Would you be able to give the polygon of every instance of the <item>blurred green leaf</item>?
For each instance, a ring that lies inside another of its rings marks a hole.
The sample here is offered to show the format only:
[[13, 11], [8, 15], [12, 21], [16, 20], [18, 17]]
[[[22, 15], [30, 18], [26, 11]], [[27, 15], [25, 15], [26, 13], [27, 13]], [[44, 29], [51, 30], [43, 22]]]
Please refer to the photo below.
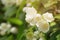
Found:
[[2, 36], [4, 37], [0, 37], [0, 40], [4, 40], [8, 37], [6, 36]]
[[55, 24], [56, 26], [56, 22], [51, 22], [50, 25], [52, 28]]
[[13, 35], [10, 35], [9, 38], [8, 36], [6, 40], [14, 40], [13, 37]]
[[14, 24], [18, 25], [22, 25], [24, 23], [19, 19], [15, 18], [11, 18], [9, 19], [8, 20], [8, 21]]
[[5, 17], [7, 18], [11, 17], [15, 14], [17, 9], [16, 6], [11, 6], [13, 7], [8, 8], [5, 13]]
[[57, 40], [60, 40], [60, 34], [59, 34], [56, 36]]
[[17, 19], [19, 17], [21, 12], [22, 12], [23, 8], [26, 4], [26, 0], [23, 0], [17, 11], [16, 16]]
[[56, 36], [59, 34], [60, 34], [60, 30], [59, 30], [54, 33], [52, 34], [54, 35], [51, 35], [49, 40], [57, 40]]
[[60, 19], [60, 14], [59, 14], [55, 16], [56, 19]]

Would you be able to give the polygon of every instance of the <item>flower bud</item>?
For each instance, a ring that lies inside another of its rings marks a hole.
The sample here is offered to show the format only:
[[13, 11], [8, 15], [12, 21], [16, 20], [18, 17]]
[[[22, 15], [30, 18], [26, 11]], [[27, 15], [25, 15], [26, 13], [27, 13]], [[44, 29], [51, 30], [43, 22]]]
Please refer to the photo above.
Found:
[[12, 27], [10, 30], [11, 33], [16, 34], [18, 30], [17, 29], [16, 27]]

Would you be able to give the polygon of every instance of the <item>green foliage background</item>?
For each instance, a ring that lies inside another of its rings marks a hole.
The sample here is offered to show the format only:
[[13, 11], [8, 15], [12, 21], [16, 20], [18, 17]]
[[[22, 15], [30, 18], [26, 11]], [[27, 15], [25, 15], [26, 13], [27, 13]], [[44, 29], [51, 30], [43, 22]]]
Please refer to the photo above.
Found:
[[[27, 29], [28, 29], [28, 23], [26, 23], [25, 18], [25, 14], [22, 10], [23, 8], [26, 4], [26, 0], [24, 0], [20, 6], [13, 5], [13, 6], [7, 8], [5, 7], [4, 6], [1, 2], [0, 0], [0, 23], [5, 22], [7, 23], [8, 22], [12, 24], [12, 25], [17, 27], [18, 29], [18, 34], [11, 34], [3, 36], [0, 36], [0, 40], [26, 40], [25, 33], [24, 31]], [[32, 3], [32, 4], [36, 9], [38, 12], [42, 14], [43, 13], [48, 12], [46, 11], [51, 12], [54, 14], [55, 21], [51, 23], [50, 24], [51, 27], [49, 32], [45, 34], [46, 36], [46, 40], [60, 40], [60, 13], [57, 11], [55, 10], [60, 10], [60, 1], [58, 0], [53, 0], [55, 1], [49, 0], [44, 0], [40, 1], [36, 1]], [[50, 1], [51, 1], [51, 3], [47, 2]], [[36, 7], [36, 5], [37, 5], [37, 6]]]

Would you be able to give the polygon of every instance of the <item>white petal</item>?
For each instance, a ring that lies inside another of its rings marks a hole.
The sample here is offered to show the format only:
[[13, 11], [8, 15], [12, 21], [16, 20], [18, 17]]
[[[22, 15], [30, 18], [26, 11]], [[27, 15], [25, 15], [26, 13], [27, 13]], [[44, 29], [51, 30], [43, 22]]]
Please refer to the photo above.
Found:
[[54, 18], [52, 13], [47, 13], [49, 12], [46, 13], [42, 15], [44, 19], [48, 22], [50, 22], [54, 21]]
[[42, 16], [40, 14], [36, 14], [30, 23], [30, 25], [36, 25], [36, 23], [42, 19]]
[[5, 23], [1, 23], [1, 26], [2, 30], [6, 29], [7, 28], [7, 24]]
[[32, 20], [34, 16], [35, 15], [26, 15], [26, 19], [25, 17], [26, 22], [30, 23]]
[[23, 12], [27, 12], [26, 11], [28, 8], [29, 7], [24, 7], [23, 10]]
[[48, 32], [50, 27], [49, 28], [49, 23], [47, 21], [43, 20], [37, 23], [38, 30], [44, 32], [44, 33]]
[[33, 7], [29, 8], [28, 8], [26, 12], [27, 13], [32, 14], [36, 14], [37, 12], [35, 8]]
[[36, 14], [37, 12], [35, 8], [33, 7], [24, 7], [23, 10], [25, 12], [28, 14]]

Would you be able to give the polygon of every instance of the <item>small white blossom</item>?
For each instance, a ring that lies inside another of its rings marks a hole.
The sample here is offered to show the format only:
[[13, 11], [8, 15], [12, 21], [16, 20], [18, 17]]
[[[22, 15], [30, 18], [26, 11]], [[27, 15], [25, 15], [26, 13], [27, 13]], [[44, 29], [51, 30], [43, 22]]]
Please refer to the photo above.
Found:
[[24, 6], [23, 11], [27, 13], [25, 14], [33, 15], [31, 14], [36, 14], [37, 12], [35, 8], [33, 7], [25, 7]]
[[22, 9], [24, 10], [22, 11], [26, 12], [26, 19], [25, 17], [26, 22], [30, 23], [30, 25], [35, 25], [35, 22], [34, 24], [35, 21], [33, 21], [35, 16], [37, 15], [37, 12], [35, 8], [31, 7], [26, 7]]
[[54, 19], [53, 14], [51, 13], [47, 13], [49, 12], [46, 13], [42, 15], [44, 19], [48, 22], [52, 22]]
[[44, 32], [44, 33], [48, 32], [50, 27], [48, 22], [44, 20], [41, 20], [41, 21], [37, 23], [38, 30]]
[[1, 23], [1, 26], [4, 27], [8, 24], [5, 23]]
[[10, 30], [10, 32], [16, 34], [17, 32], [17, 28], [16, 27], [12, 27]]
[[42, 16], [40, 14], [36, 14], [33, 18], [31, 22], [30, 21], [30, 25], [36, 25], [36, 23], [42, 19]]
[[3, 30], [8, 31], [11, 27], [11, 25], [7, 23], [1, 23], [1, 30]]
[[35, 16], [36, 15], [26, 15], [26, 19], [25, 17], [26, 22], [30, 23], [33, 19]]

